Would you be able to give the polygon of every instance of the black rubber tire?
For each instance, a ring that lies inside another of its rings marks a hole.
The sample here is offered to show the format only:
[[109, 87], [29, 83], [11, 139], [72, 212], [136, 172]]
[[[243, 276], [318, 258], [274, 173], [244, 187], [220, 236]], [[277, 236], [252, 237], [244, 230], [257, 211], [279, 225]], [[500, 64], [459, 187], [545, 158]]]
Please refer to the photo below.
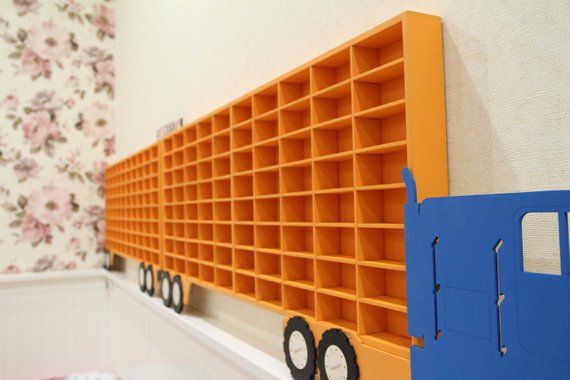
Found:
[[339, 348], [345, 357], [347, 369], [347, 380], [357, 380], [359, 377], [359, 371], [355, 351], [349, 340], [347, 335], [339, 329], [330, 329], [324, 332], [322, 338], [320, 341], [318, 347], [318, 366], [321, 380], [330, 380], [326, 372], [325, 361], [325, 353], [330, 346], [335, 345]]
[[[146, 271], [144, 263], [141, 262], [139, 266], [138, 273], [138, 283], [139, 287], [142, 292], [146, 292]], [[141, 279], [141, 274], [143, 278]]]
[[[312, 380], [315, 378], [316, 366], [316, 361], [317, 355], [314, 336], [307, 322], [301, 317], [297, 316], [289, 319], [284, 330], [284, 335], [283, 348], [287, 365], [291, 373], [291, 376], [296, 380]], [[295, 366], [291, 357], [289, 346], [291, 334], [297, 330], [303, 337], [307, 346], [308, 351], [307, 362], [304, 368], [300, 369]]]
[[[160, 285], [161, 298], [162, 298], [164, 306], [169, 307], [171, 306], [172, 302], [172, 283], [169, 272], [163, 271], [161, 276]], [[166, 295], [164, 291], [165, 287], [165, 286], [167, 286], [168, 292]]]
[[172, 294], [174, 294], [175, 287], [179, 287], [180, 294], [180, 298], [177, 304], [175, 297], [172, 297], [172, 307], [176, 313], [181, 313], [184, 307], [184, 298], [182, 280], [180, 276], [181, 275], [175, 275], [172, 282], [171, 293]]
[[[146, 267], [145, 276], [145, 285], [147, 294], [152, 297], [154, 295], [155, 287], [155, 280], [153, 268], [152, 264], [150, 264]], [[149, 283], [149, 274], [150, 272], [151, 280], [149, 285]]]

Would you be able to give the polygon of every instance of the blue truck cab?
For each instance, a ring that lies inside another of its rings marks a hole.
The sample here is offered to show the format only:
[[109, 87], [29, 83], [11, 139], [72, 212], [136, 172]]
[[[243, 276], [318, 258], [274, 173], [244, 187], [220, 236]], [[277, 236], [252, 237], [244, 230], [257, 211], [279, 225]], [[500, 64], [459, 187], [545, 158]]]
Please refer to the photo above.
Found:
[[[419, 343], [411, 347], [412, 379], [570, 379], [570, 261], [568, 220], [570, 209], [570, 191], [547, 191], [523, 193], [444, 197], [427, 199], [417, 203], [415, 185], [411, 172], [405, 168], [403, 174], [407, 192], [407, 203], [405, 207], [405, 229], [407, 276], [408, 318], [409, 333]], [[525, 266], [525, 248], [522, 241], [542, 238], [540, 228], [534, 232], [523, 227], [524, 221], [535, 215], [546, 216], [555, 222], [549, 243], [556, 258], [551, 273], [538, 273]]]

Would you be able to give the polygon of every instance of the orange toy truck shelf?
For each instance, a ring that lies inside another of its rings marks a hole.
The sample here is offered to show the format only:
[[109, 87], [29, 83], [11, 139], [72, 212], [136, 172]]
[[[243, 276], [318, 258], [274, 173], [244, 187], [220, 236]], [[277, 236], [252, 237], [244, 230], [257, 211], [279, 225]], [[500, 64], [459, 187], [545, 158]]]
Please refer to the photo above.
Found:
[[161, 271], [161, 294], [166, 304], [181, 310], [190, 282], [221, 291], [285, 314], [285, 355], [294, 378], [314, 377], [318, 360], [321, 378], [410, 378], [409, 348], [413, 341], [407, 332], [404, 236], [405, 187], [400, 175], [404, 166], [413, 170], [420, 198], [447, 195], [447, 176], [441, 23], [438, 17], [407, 11], [356, 38], [173, 133], [155, 145], [107, 169], [107, 247], [111, 253], [141, 261], [140, 286], [153, 294], [157, 269]]

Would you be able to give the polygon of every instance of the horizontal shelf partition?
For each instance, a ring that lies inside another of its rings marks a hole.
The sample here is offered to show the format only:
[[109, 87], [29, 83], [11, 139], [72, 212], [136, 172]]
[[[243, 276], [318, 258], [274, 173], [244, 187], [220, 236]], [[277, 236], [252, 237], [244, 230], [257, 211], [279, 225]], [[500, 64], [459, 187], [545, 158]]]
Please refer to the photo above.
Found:
[[[408, 358], [411, 339], [407, 333], [404, 233], [404, 206], [407, 194], [400, 174], [406, 166], [414, 171], [422, 195], [444, 195], [447, 182], [445, 157], [436, 155], [446, 147], [440, 111], [416, 111], [418, 100], [431, 96], [424, 91], [431, 85], [411, 83], [410, 75], [423, 76], [433, 71], [430, 61], [409, 53], [412, 42], [406, 41], [403, 18], [399, 18], [354, 40], [167, 136], [163, 141], [107, 169], [107, 247], [116, 252], [188, 277], [194, 282], [237, 295], [270, 308], [357, 333], [365, 344]], [[442, 92], [434, 94], [435, 104], [442, 101]], [[428, 171], [440, 177], [426, 179]]]

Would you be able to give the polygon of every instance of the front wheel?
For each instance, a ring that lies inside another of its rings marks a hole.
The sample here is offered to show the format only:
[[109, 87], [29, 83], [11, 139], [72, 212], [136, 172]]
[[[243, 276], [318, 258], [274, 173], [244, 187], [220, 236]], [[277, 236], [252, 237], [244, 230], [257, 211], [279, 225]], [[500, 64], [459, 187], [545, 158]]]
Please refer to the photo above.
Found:
[[154, 274], [153, 267], [150, 263], [146, 268], [145, 277], [145, 283], [146, 291], [149, 296], [153, 296], [155, 288], [154, 283]]
[[183, 300], [183, 291], [182, 280], [179, 274], [173, 277], [172, 288], [172, 306], [175, 312], [180, 313], [183, 309], [184, 305]]
[[316, 352], [314, 336], [305, 320], [301, 317], [294, 317], [289, 319], [284, 330], [284, 338], [283, 347], [287, 365], [294, 379], [299, 380], [314, 379], [316, 367]]
[[146, 291], [146, 271], [144, 263], [141, 262], [139, 266], [138, 273], [138, 284], [141, 291], [144, 292]]
[[329, 329], [323, 335], [318, 347], [318, 364], [321, 380], [357, 380], [359, 376], [359, 372], [357, 363], [355, 351], [351, 344], [346, 334], [339, 329]]
[[169, 272], [164, 271], [162, 274], [160, 283], [161, 297], [163, 301], [164, 306], [169, 307], [171, 306], [172, 302], [172, 283]]

